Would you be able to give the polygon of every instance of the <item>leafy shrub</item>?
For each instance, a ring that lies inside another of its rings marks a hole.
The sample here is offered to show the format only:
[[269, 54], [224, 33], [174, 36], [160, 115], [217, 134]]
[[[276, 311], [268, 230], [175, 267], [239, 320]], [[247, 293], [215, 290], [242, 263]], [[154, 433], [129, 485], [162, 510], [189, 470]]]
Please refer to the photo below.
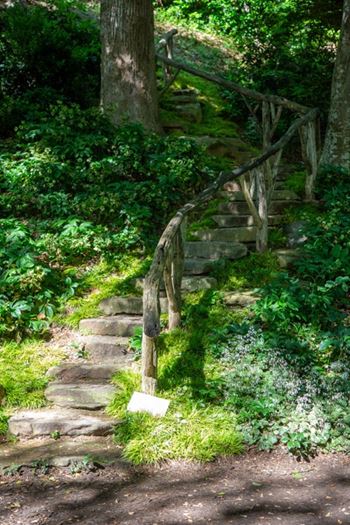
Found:
[[148, 135], [139, 126], [131, 125], [115, 130], [96, 109], [81, 110], [77, 105], [67, 106], [59, 102], [36, 120], [24, 122], [18, 129], [15, 138], [0, 154], [0, 217], [2, 228], [0, 235], [0, 278], [2, 293], [0, 300], [0, 334], [27, 331], [40, 331], [45, 328], [52, 317], [57, 303], [73, 294], [76, 286], [76, 272], [67, 268], [103, 257], [112, 260], [130, 249], [150, 247], [174, 209], [189, 198], [211, 179], [212, 173], [205, 166], [205, 159], [200, 148], [189, 140]]
[[300, 350], [271, 346], [261, 330], [246, 323], [239, 330], [233, 325], [222, 334], [220, 345], [216, 341], [215, 352], [225, 368], [222, 386], [226, 400], [224, 404], [238, 414], [238, 424], [248, 444], [256, 444], [262, 449], [271, 449], [276, 443], [283, 443], [294, 455], [307, 456], [314, 453], [320, 448], [349, 451], [350, 447], [349, 407], [350, 393], [349, 382], [350, 368], [346, 358], [325, 366], [318, 361], [316, 355], [305, 347]]
[[27, 7], [17, 3], [12, 7], [0, 10], [0, 132], [6, 134], [26, 116], [29, 117], [37, 107], [42, 108], [60, 98], [87, 106], [97, 102], [99, 94], [99, 66], [100, 48], [98, 28], [96, 22], [87, 17], [82, 16], [66, 2], [56, 2], [55, 8], [38, 5]]

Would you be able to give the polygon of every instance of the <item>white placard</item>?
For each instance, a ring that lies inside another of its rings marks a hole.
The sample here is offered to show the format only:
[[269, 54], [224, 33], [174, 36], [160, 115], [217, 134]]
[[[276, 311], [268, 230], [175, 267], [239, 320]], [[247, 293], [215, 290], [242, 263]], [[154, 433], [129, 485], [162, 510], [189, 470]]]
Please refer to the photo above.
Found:
[[146, 412], [151, 414], [151, 415], [160, 417], [165, 415], [171, 401], [164, 399], [151, 395], [138, 392], [134, 392], [130, 400], [128, 405], [127, 410], [131, 412]]

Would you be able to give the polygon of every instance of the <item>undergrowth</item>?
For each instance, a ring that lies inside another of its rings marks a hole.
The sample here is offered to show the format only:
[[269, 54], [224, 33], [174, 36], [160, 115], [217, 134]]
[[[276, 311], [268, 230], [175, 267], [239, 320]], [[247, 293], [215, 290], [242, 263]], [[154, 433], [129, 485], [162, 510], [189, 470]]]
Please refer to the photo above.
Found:
[[44, 391], [49, 379], [45, 375], [47, 370], [51, 367], [59, 363], [65, 356], [64, 352], [42, 341], [36, 340], [28, 340], [22, 343], [10, 342], [2, 345], [0, 351], [0, 383], [5, 391], [5, 403], [0, 409], [0, 435], [6, 433], [7, 429], [7, 417], [12, 407], [37, 408], [45, 405], [46, 401], [44, 395]]

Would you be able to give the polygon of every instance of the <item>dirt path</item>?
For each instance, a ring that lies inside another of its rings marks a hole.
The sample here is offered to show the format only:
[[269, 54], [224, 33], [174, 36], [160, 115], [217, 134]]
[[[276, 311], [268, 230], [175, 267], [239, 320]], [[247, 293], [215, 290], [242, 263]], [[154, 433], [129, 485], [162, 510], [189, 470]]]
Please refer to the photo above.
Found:
[[165, 525], [195, 524], [324, 525], [350, 524], [350, 457], [341, 455], [319, 456], [309, 463], [296, 461], [283, 453], [277, 451], [272, 454], [254, 453], [222, 460], [206, 465], [175, 463], [157, 468], [134, 469], [122, 463], [116, 467], [111, 467], [92, 473], [71, 475], [68, 471], [52, 470], [49, 474], [36, 476], [28, 470], [19, 476], [0, 478], [0, 524], [5, 525], [65, 525], [70, 524], [99, 525]]

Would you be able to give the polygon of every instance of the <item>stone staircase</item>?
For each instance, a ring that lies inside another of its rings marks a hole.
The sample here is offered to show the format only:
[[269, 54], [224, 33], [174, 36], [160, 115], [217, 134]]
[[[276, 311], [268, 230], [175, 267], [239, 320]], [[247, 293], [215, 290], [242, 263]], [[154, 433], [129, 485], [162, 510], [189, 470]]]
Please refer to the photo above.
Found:
[[[79, 343], [84, 351], [85, 358], [62, 364], [49, 370], [50, 382], [45, 392], [48, 407], [42, 409], [17, 411], [9, 420], [9, 431], [20, 440], [16, 445], [3, 448], [0, 467], [8, 466], [8, 462], [25, 464], [40, 458], [54, 465], [67, 465], [73, 461], [82, 460], [88, 453], [111, 462], [119, 460], [119, 450], [112, 442], [113, 429], [119, 422], [107, 416], [104, 410], [116, 394], [116, 388], [110, 381], [116, 371], [132, 366], [133, 356], [128, 349], [129, 339], [138, 327], [142, 327], [142, 295], [129, 297], [111, 297], [101, 302], [100, 307], [102, 315], [96, 318], [81, 320], [79, 328], [80, 332]], [[216, 279], [210, 276], [213, 264], [221, 259], [235, 260], [244, 257], [254, 246], [256, 230], [247, 205], [237, 183], [229, 182], [219, 194], [220, 202], [217, 212], [211, 216], [217, 227], [199, 230], [193, 234], [194, 239], [185, 243], [185, 262], [182, 289], [183, 293], [215, 288], [217, 284]], [[271, 229], [281, 224], [281, 213], [288, 205], [299, 204], [299, 198], [294, 192], [284, 189], [285, 182], [282, 174], [277, 183], [272, 202], [270, 221]], [[242, 298], [242, 294], [230, 294], [226, 301], [229, 306], [246, 306], [256, 299], [248, 293]], [[167, 301], [164, 291], [160, 300], [162, 313], [167, 311]], [[134, 286], [141, 294], [144, 279], [137, 279]], [[178, 97], [188, 97], [187, 92]], [[198, 110], [197, 106], [189, 109]]]

